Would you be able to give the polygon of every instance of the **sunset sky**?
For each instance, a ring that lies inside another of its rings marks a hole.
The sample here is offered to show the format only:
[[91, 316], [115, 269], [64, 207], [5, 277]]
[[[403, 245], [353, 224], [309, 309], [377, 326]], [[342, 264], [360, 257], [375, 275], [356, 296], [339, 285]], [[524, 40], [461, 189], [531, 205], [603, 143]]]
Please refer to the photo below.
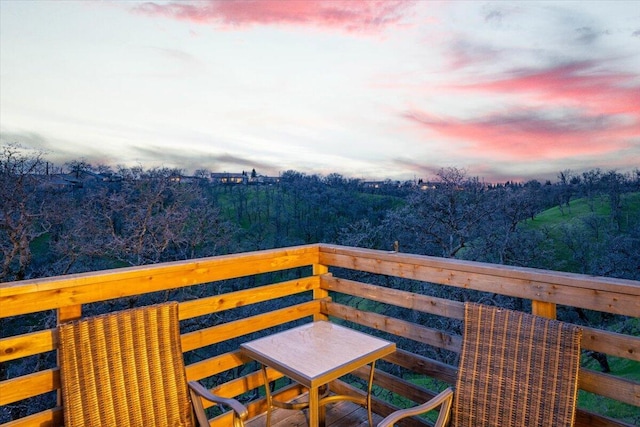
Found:
[[594, 168], [624, 172], [640, 167], [640, 8], [637, 1], [492, 1], [305, 1], [229, 0], [154, 2], [0, 0], [0, 141], [45, 151], [47, 158], [61, 165], [72, 158], [96, 164], [179, 167], [189, 174], [203, 167], [213, 172], [255, 170], [262, 175], [276, 175], [290, 169], [309, 174], [337, 173], [359, 179], [430, 179], [439, 168], [455, 166], [488, 181], [555, 179], [560, 170], [582, 171]]

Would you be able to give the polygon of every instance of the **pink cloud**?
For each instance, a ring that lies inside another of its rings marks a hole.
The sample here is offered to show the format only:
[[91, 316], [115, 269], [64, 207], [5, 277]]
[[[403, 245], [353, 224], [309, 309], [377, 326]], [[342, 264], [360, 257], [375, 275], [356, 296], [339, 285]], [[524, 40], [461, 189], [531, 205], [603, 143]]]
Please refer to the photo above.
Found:
[[506, 114], [494, 114], [472, 120], [462, 120], [450, 117], [437, 117], [426, 112], [412, 111], [405, 113], [404, 117], [426, 129], [448, 139], [463, 141], [467, 144], [460, 148], [460, 154], [468, 155], [472, 152], [478, 156], [498, 160], [536, 160], [565, 158], [577, 156], [593, 156], [620, 151], [628, 148], [633, 138], [637, 139], [640, 134], [640, 123], [624, 123], [611, 117], [601, 116], [568, 116], [559, 118], [546, 116], [542, 111], [529, 110]]
[[559, 66], [544, 70], [521, 70], [510, 73], [507, 77], [485, 82], [451, 86], [451, 88], [467, 92], [472, 91], [478, 91], [529, 96], [533, 98], [548, 102], [552, 105], [577, 106], [584, 109], [588, 109], [592, 114], [630, 114], [635, 116], [636, 120], [640, 120], [640, 87], [637, 74], [618, 72], [603, 72], [596, 70], [597, 62], [584, 61]]
[[235, 27], [242, 27], [254, 25], [308, 25], [332, 28], [340, 28], [349, 31], [372, 31], [398, 23], [413, 5], [413, 1], [397, 0], [370, 0], [364, 1], [342, 0], [311, 1], [307, 0], [207, 0], [209, 1], [185, 2], [175, 1], [167, 4], [145, 3], [136, 7], [135, 11], [152, 16], [160, 16], [202, 24], [210, 24]]
[[622, 72], [604, 72], [597, 70], [595, 63], [586, 61], [554, 67], [546, 70], [522, 70], [509, 73], [503, 77], [484, 82], [446, 86], [447, 91], [460, 93], [470, 98], [479, 93], [512, 97], [511, 104], [520, 106], [511, 109], [506, 113], [490, 113], [470, 119], [462, 119], [454, 117], [438, 117], [426, 111], [410, 111], [404, 114], [405, 118], [442, 137], [464, 143], [464, 148], [460, 148], [460, 154], [468, 155], [471, 150], [482, 157], [508, 161], [525, 159], [530, 160], [557, 159], [579, 156], [591, 157], [622, 152], [640, 143], [640, 86], [636, 75]]

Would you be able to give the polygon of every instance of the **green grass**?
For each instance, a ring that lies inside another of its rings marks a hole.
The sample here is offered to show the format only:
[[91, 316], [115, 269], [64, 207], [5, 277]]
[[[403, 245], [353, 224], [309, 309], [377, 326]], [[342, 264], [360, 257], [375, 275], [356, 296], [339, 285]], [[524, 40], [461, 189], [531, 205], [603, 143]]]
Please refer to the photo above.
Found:
[[[640, 218], [640, 192], [623, 194], [621, 198], [622, 209], [619, 223], [620, 229], [611, 217], [611, 208], [608, 198], [604, 196], [599, 196], [590, 201], [585, 198], [572, 200], [570, 204], [562, 208], [555, 206], [536, 215], [535, 219], [523, 221], [521, 226], [531, 230], [537, 230], [545, 233], [546, 240], [540, 249], [552, 254], [553, 265], [542, 266], [549, 269], [583, 273], [584, 262], [578, 258], [574, 260], [574, 254], [566, 242], [571, 242], [578, 253], [585, 249], [584, 245], [589, 245], [588, 248], [594, 248], [611, 238], [612, 233], [624, 233], [631, 227], [637, 225]], [[597, 234], [586, 224], [597, 218], [599, 230]]]
[[[215, 188], [209, 196], [214, 198], [224, 217], [237, 224], [244, 229], [249, 229], [252, 224], [265, 224], [273, 221], [274, 215], [278, 215], [282, 218], [296, 218], [296, 211], [304, 216], [317, 212], [319, 208], [325, 205], [318, 206], [318, 201], [314, 199], [313, 195], [305, 194], [303, 190], [286, 190], [280, 187], [248, 186], [250, 187], [229, 187]], [[339, 217], [343, 203], [345, 207], [360, 207], [365, 211], [381, 212], [401, 206], [405, 201], [401, 198], [392, 196], [364, 193], [356, 191], [328, 193], [323, 193], [321, 199], [341, 197], [342, 199], [347, 198], [348, 202], [336, 202], [334, 206]], [[265, 203], [270, 203], [268, 218], [266, 214]], [[242, 216], [238, 211], [242, 199]]]
[[[531, 229], [541, 229], [544, 227], [554, 228], [567, 223], [593, 214], [606, 217], [611, 216], [611, 209], [608, 199], [603, 196], [595, 197], [592, 204], [585, 198], [573, 199], [568, 206], [561, 209], [557, 206], [544, 211], [536, 215], [534, 220], [527, 220], [522, 224]], [[640, 217], [640, 192], [623, 194], [621, 199], [622, 205], [623, 215], [622, 226], [628, 226], [631, 221]]]

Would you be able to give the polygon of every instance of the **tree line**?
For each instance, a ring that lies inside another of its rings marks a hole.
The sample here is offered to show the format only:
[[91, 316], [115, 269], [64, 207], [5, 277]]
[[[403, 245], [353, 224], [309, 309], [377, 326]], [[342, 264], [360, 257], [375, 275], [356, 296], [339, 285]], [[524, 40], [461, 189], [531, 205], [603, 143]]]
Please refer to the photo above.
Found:
[[[0, 159], [0, 254], [2, 265], [0, 282], [88, 271], [319, 242], [392, 250], [395, 243], [402, 252], [560, 270], [576, 270], [583, 273], [638, 279], [640, 222], [628, 195], [640, 191], [640, 170], [625, 174], [595, 169], [578, 174], [567, 170], [558, 173], [558, 183], [532, 181], [487, 185], [458, 168], [442, 168], [426, 186], [386, 185], [376, 188], [363, 188], [358, 181], [335, 173], [324, 176], [289, 170], [283, 173], [277, 186], [212, 186], [204, 180], [186, 184], [170, 179], [181, 171], [164, 168], [120, 167], [117, 174], [123, 179], [79, 187], [56, 184], [45, 169], [51, 167], [42, 154], [13, 145], [4, 145]], [[540, 212], [555, 206], [564, 215], [571, 216], [572, 200], [585, 200], [592, 213], [554, 230], [529, 226]], [[69, 173], [110, 171], [105, 166], [93, 166], [81, 160], [66, 164]], [[548, 243], [551, 238], [564, 248], [565, 259], [559, 259]]]

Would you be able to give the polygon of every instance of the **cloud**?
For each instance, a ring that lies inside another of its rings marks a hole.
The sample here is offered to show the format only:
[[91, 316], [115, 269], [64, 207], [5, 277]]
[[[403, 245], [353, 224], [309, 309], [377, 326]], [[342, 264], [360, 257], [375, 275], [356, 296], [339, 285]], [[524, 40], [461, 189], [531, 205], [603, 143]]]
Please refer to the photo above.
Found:
[[486, 14], [484, 18], [485, 22], [489, 22], [493, 21], [499, 23], [501, 23], [503, 18], [503, 14], [501, 11], [497, 10], [492, 10]]
[[594, 43], [598, 39], [601, 34], [589, 27], [582, 27], [576, 29], [577, 37], [577, 41], [582, 44], [590, 44]]
[[458, 38], [450, 43], [447, 54], [450, 65], [449, 67], [452, 71], [469, 66], [476, 65], [482, 65], [491, 62], [495, 62], [500, 59], [501, 52], [492, 46], [475, 42], [467, 38]]
[[188, 53], [183, 50], [166, 48], [155, 47], [150, 48], [155, 50], [169, 59], [179, 61], [191, 66], [194, 65], [199, 64], [199, 60], [194, 56]]
[[49, 135], [44, 135], [36, 132], [24, 131], [8, 131], [2, 130], [0, 133], [0, 144], [10, 144], [15, 143], [22, 147], [42, 154], [47, 161], [52, 162], [55, 166], [60, 167], [73, 160], [84, 160], [95, 165], [102, 164], [109, 164], [115, 159], [111, 156], [108, 156], [101, 152], [100, 147], [87, 147], [69, 140], [57, 138]]
[[29, 149], [45, 153], [49, 151], [53, 148], [54, 144], [46, 138], [40, 134], [35, 132], [21, 131], [15, 131], [0, 130], [0, 144], [16, 144]]
[[600, 63], [595, 61], [580, 61], [556, 66], [546, 69], [525, 69], [508, 72], [504, 77], [480, 83], [450, 86], [450, 88], [465, 92], [478, 91], [525, 96], [547, 102], [551, 105], [557, 105], [561, 103], [566, 106], [584, 108], [595, 114], [630, 114], [640, 121], [640, 98], [638, 94], [640, 90], [636, 73], [608, 72], [599, 69]]
[[144, 3], [135, 7], [134, 11], [154, 17], [165, 17], [200, 24], [236, 28], [258, 25], [284, 25], [311, 26], [342, 29], [348, 31], [363, 32], [376, 31], [400, 22], [413, 6], [414, 1], [396, 0], [372, 0], [364, 1], [342, 0], [311, 1], [305, 0], [208, 0], [195, 2], [177, 1], [162, 4], [153, 2]]
[[524, 110], [500, 114], [495, 113], [478, 118], [467, 120], [458, 119], [453, 117], [437, 117], [428, 113], [417, 111], [409, 111], [403, 114], [405, 118], [444, 138], [456, 140], [461, 142], [457, 149], [459, 155], [499, 160], [527, 160], [558, 159], [576, 156], [592, 156], [615, 152], [625, 149], [630, 145], [633, 138], [640, 134], [640, 126], [620, 123], [614, 118], [603, 116], [585, 116], [578, 114], [553, 115], [543, 110]]
[[442, 166], [446, 165], [436, 165], [424, 163], [413, 159], [401, 158], [396, 158], [392, 160], [392, 164], [398, 168], [409, 170], [421, 177], [428, 176], [435, 176]]
[[157, 166], [175, 167], [189, 171], [200, 169], [208, 169], [218, 171], [228, 171], [235, 172], [238, 170], [250, 170], [255, 168], [258, 172], [272, 174], [278, 171], [278, 166], [264, 161], [259, 161], [254, 158], [239, 156], [223, 152], [212, 152], [204, 150], [199, 150], [195, 152], [191, 150], [186, 153], [184, 149], [178, 148], [168, 148], [163, 146], [145, 145], [137, 145], [132, 148], [134, 153], [141, 158], [143, 164], [153, 164]]

